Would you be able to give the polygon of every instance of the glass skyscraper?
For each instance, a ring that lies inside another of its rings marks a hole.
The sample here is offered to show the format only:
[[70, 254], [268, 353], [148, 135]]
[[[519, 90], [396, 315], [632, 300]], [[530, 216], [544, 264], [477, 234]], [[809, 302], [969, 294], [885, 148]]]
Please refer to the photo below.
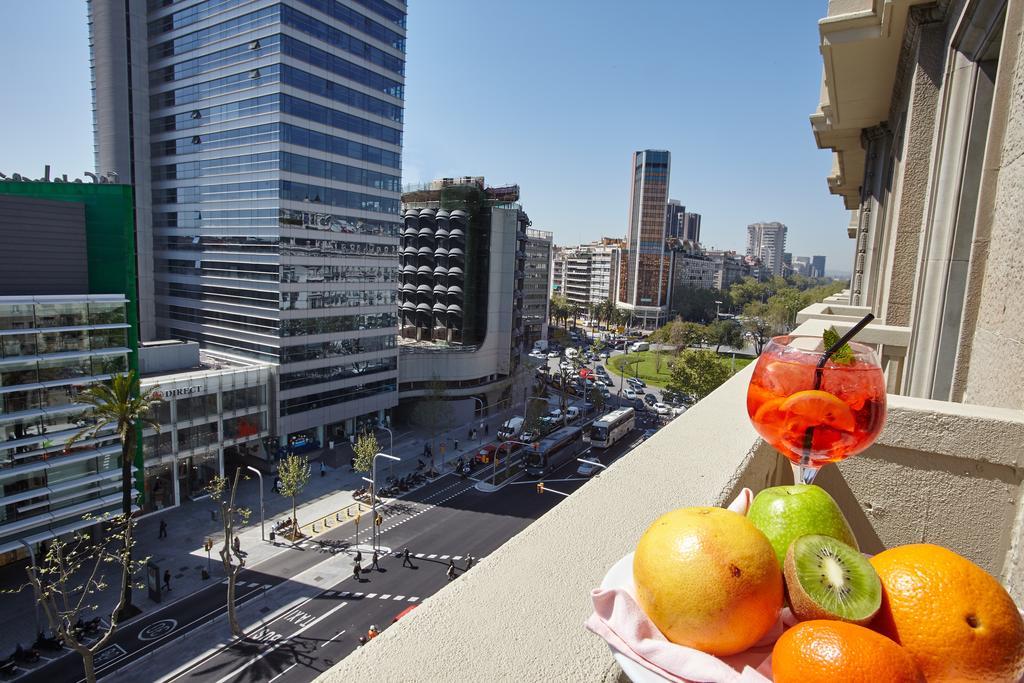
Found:
[[279, 363], [276, 434], [282, 445], [325, 441], [370, 424], [397, 403], [396, 316], [406, 5], [396, 0], [89, 0], [97, 170], [135, 184], [141, 337], [196, 340], [205, 348]]
[[664, 320], [669, 291], [669, 265], [665, 247], [670, 167], [670, 152], [662, 150], [643, 150], [634, 153], [630, 209], [625, 250], [622, 255], [623, 275], [620, 279], [619, 304], [632, 314], [634, 323], [646, 328], [657, 327]]

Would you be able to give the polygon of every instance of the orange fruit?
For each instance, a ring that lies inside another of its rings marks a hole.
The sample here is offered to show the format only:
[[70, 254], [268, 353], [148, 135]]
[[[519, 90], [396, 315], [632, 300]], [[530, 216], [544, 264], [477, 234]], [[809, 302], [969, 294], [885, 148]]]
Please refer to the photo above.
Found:
[[778, 560], [766, 536], [744, 516], [721, 508], [695, 507], [675, 510], [657, 519], [641, 537], [634, 556], [633, 569], [638, 604], [669, 641], [721, 656], [742, 652], [760, 640], [776, 622], [783, 598], [783, 582]]
[[883, 584], [883, 603], [871, 627], [900, 644], [913, 655], [928, 681], [1018, 681], [1024, 673], [1024, 622], [1012, 599], [998, 581], [974, 563], [946, 548], [929, 544], [912, 544], [887, 550], [870, 559]]
[[793, 394], [786, 399], [779, 408], [783, 413], [787, 413], [792, 416], [794, 422], [800, 422], [809, 426], [823, 425], [843, 431], [853, 431], [855, 424], [855, 419], [852, 411], [848, 405], [833, 394], [819, 390], [804, 390]]
[[813, 620], [800, 623], [785, 632], [776, 642], [772, 654], [772, 674], [775, 683], [918, 683], [923, 678], [912, 656], [893, 641], [865, 627], [831, 620]]

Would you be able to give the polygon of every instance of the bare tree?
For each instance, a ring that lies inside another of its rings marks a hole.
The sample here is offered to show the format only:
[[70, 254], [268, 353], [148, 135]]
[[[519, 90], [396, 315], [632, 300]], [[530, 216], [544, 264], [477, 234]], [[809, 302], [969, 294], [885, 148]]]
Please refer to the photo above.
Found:
[[242, 526], [248, 521], [251, 511], [247, 508], [235, 506], [235, 497], [242, 468], [236, 470], [229, 492], [227, 478], [220, 476], [213, 477], [205, 489], [220, 507], [224, 535], [223, 544], [219, 552], [228, 581], [227, 590], [227, 613], [231, 635], [240, 637], [244, 634], [237, 620], [235, 604], [236, 580], [245, 565], [245, 554], [241, 549], [240, 541], [236, 544], [235, 525]]
[[[55, 536], [39, 566], [27, 566], [28, 583], [33, 589], [53, 634], [82, 657], [86, 680], [90, 683], [96, 682], [94, 655], [107, 646], [114, 636], [128, 598], [133, 576], [144, 568], [148, 558], [133, 561], [132, 556], [134, 522], [130, 516], [120, 515], [96, 522], [106, 527], [101, 538], [95, 538], [87, 532], [76, 532], [70, 542]], [[107, 576], [110, 570], [121, 573], [119, 600], [110, 613], [108, 625], [94, 642], [87, 643], [77, 622], [100, 608], [95, 601], [98, 595], [109, 587]]]

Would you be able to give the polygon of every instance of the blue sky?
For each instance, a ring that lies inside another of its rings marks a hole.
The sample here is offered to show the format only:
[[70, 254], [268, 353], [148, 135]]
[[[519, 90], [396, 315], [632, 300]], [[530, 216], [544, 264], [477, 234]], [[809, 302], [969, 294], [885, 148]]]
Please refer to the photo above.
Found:
[[[748, 222], [779, 219], [790, 227], [787, 249], [797, 255], [826, 254], [829, 270], [849, 270], [853, 247], [845, 232], [848, 217], [839, 198], [829, 195], [824, 179], [831, 168], [830, 153], [815, 148], [807, 117], [817, 106], [821, 72], [816, 21], [826, 12], [825, 0], [708, 2], [698, 1], [521, 0], [515, 2], [467, 0], [411, 0], [409, 11], [404, 182], [458, 175], [485, 175], [491, 184], [518, 183], [535, 228], [553, 230], [560, 245], [626, 232], [631, 151], [646, 148], [669, 149], [673, 154], [671, 196], [703, 215], [702, 240], [711, 247], [743, 249]], [[87, 36], [84, 0], [8, 1], [0, 8], [0, 91], [9, 94], [0, 113], [0, 170], [41, 174], [44, 163], [75, 176], [93, 167]]]

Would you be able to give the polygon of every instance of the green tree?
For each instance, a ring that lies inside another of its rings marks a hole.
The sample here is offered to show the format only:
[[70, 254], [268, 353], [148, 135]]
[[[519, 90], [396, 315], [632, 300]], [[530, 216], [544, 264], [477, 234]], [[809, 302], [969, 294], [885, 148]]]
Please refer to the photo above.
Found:
[[729, 293], [713, 289], [709, 289], [689, 287], [682, 287], [678, 290], [673, 290], [674, 311], [685, 321], [703, 323], [714, 321], [718, 313], [729, 308], [730, 302]]
[[297, 536], [298, 528], [296, 499], [310, 479], [310, 467], [308, 459], [291, 453], [279, 463], [278, 472], [281, 494], [292, 498], [293, 528]]
[[757, 355], [761, 353], [765, 345], [771, 338], [773, 331], [773, 326], [768, 305], [761, 302], [753, 302], [747, 304], [743, 312], [743, 330], [749, 334]]
[[745, 277], [741, 281], [733, 283], [728, 292], [733, 306], [737, 308], [742, 309], [752, 302], [765, 302], [768, 297], [769, 287], [767, 283], [761, 282], [752, 277]]
[[590, 393], [590, 401], [594, 407], [595, 413], [599, 415], [603, 413], [605, 405], [605, 399], [603, 394], [596, 386], [591, 388]]
[[666, 386], [666, 391], [676, 396], [689, 395], [699, 400], [708, 395], [730, 377], [729, 369], [716, 353], [707, 349], [685, 349], [673, 364], [670, 379]]
[[708, 327], [700, 323], [688, 322], [677, 322], [671, 325], [669, 332], [669, 343], [675, 346], [680, 350], [696, 346], [703, 346], [710, 342], [711, 338]]
[[[76, 402], [90, 406], [87, 417], [90, 424], [73, 435], [67, 442], [68, 447], [83, 439], [94, 439], [111, 426], [115, 427], [121, 446], [122, 515], [129, 517], [133, 514], [133, 499], [137, 494], [132, 483], [132, 468], [137, 450], [138, 438], [143, 427], [149, 427], [160, 433], [160, 423], [155, 417], [156, 406], [162, 401], [154, 388], [142, 394], [138, 374], [133, 370], [127, 374], [115, 373], [109, 381], [91, 385], [76, 398]], [[123, 619], [131, 616], [138, 611], [133, 605], [131, 576], [125, 575], [123, 579], [122, 592], [125, 597]]]
[[[128, 602], [132, 576], [143, 572], [148, 558], [132, 560], [134, 522], [131, 516], [119, 515], [102, 521], [105, 531], [95, 539], [88, 532], [74, 532], [71, 540], [57, 536], [50, 541], [46, 552], [38, 566], [27, 566], [28, 584], [32, 589], [54, 635], [82, 657], [86, 682], [93, 683], [97, 681], [94, 663], [95, 654], [107, 647], [115, 634]], [[98, 607], [95, 602], [96, 596], [108, 588], [107, 573], [111, 570], [121, 572], [119, 601], [110, 613], [108, 625], [96, 640], [88, 644], [81, 639], [75, 626], [80, 618], [90, 616]], [[5, 593], [20, 592], [20, 588]]]
[[716, 345], [716, 353], [720, 351], [722, 345], [737, 348], [741, 347], [743, 343], [743, 331], [741, 325], [734, 320], [720, 320], [710, 326], [710, 335], [713, 341]]
[[354, 446], [355, 458], [355, 469], [360, 472], [367, 472], [371, 471], [373, 458], [381, 450], [374, 432], [366, 432], [358, 437]]
[[799, 291], [791, 287], [787, 287], [776, 292], [768, 301], [769, 315], [779, 331], [787, 332], [795, 326], [797, 313], [806, 305], [810, 303]]
[[218, 553], [221, 558], [225, 573], [228, 579], [226, 600], [229, 628], [232, 635], [239, 637], [244, 635], [237, 619], [235, 600], [237, 578], [245, 566], [245, 556], [241, 550], [241, 544], [235, 549], [236, 525], [243, 526], [248, 520], [251, 512], [248, 508], [236, 506], [235, 499], [242, 468], [237, 468], [233, 482], [229, 489], [226, 477], [214, 476], [205, 488], [211, 498], [220, 508], [224, 535], [222, 546]]

